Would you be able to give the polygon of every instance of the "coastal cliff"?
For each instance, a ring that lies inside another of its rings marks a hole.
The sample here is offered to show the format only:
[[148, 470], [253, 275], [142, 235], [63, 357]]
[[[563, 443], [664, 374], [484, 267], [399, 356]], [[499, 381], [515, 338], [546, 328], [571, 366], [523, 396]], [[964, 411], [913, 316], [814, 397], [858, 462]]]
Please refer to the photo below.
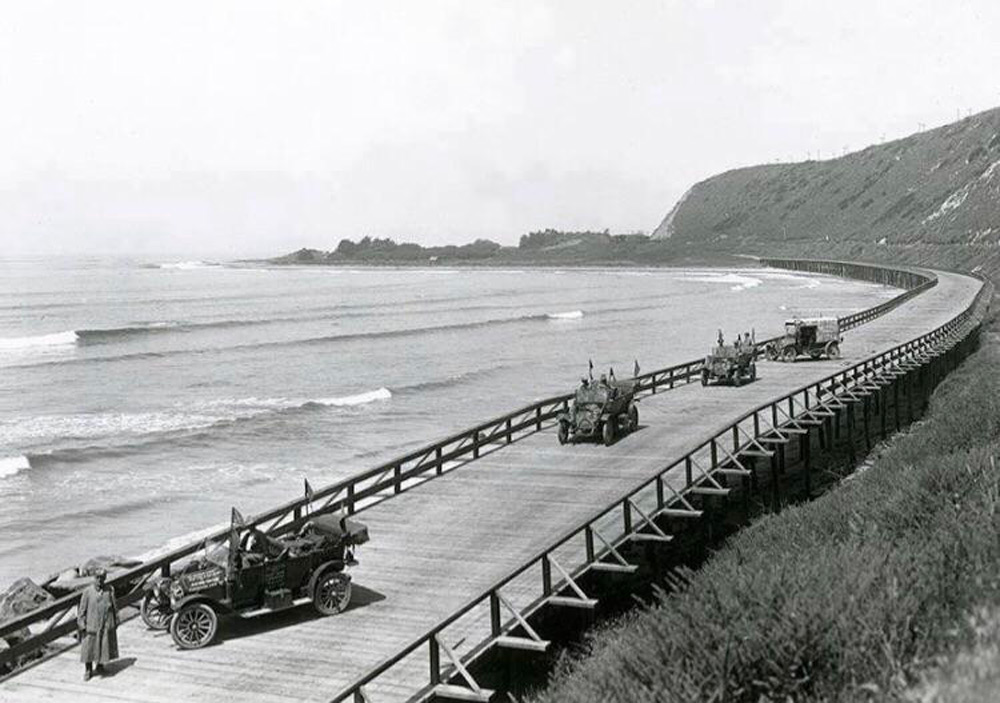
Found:
[[948, 267], [1000, 269], [1000, 107], [959, 121], [829, 160], [760, 165], [732, 170], [697, 183], [675, 204], [652, 234], [652, 239], [664, 242], [674, 255], [723, 251], [736, 254], [845, 257], [862, 260], [901, 261]]

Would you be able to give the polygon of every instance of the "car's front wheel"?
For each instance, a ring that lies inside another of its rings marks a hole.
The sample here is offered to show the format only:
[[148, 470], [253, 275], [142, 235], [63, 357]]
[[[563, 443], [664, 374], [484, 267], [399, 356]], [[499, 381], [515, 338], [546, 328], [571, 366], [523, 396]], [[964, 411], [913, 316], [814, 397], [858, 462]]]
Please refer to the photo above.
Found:
[[208, 645], [215, 637], [218, 627], [218, 618], [214, 608], [204, 603], [189, 603], [181, 608], [172, 618], [170, 622], [170, 633], [176, 645], [183, 649], [196, 649]]
[[161, 600], [158, 596], [151, 592], [145, 595], [140, 604], [140, 615], [142, 620], [149, 629], [160, 631], [169, 629], [170, 623], [170, 619], [173, 614], [168, 601]]
[[604, 423], [602, 430], [602, 438], [605, 446], [610, 446], [615, 441], [615, 426], [617, 418], [613, 417], [609, 417]]
[[559, 422], [558, 435], [558, 440], [561, 445], [566, 444], [569, 438], [569, 423], [564, 420]]
[[639, 426], [639, 414], [637, 406], [633, 404], [629, 408], [628, 412], [629, 424], [629, 431], [633, 432], [637, 430]]
[[840, 358], [840, 350], [838, 342], [829, 342], [826, 346], [825, 352], [829, 359], [835, 360]]
[[332, 615], [342, 612], [349, 604], [351, 597], [351, 580], [348, 575], [338, 571], [330, 571], [321, 576], [315, 585], [313, 595], [313, 603], [316, 610], [323, 615]]

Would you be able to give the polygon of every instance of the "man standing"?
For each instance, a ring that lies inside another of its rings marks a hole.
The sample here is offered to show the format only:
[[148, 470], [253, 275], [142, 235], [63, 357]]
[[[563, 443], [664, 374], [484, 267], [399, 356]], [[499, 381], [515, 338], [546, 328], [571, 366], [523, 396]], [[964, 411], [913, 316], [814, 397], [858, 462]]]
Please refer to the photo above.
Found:
[[96, 671], [102, 674], [104, 665], [119, 656], [116, 631], [118, 623], [114, 592], [112, 588], [105, 586], [106, 572], [99, 568], [94, 574], [94, 583], [88, 586], [82, 594], [78, 608], [78, 627], [81, 640], [81, 660], [85, 665], [84, 681], [90, 680], [93, 672], [92, 668], [96, 663]]

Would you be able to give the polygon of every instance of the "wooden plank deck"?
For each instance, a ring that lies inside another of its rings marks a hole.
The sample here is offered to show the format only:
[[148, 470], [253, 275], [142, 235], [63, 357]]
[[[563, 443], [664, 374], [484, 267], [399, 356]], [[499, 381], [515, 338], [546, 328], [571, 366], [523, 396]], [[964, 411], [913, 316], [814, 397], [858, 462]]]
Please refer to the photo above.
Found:
[[[224, 621], [219, 643], [198, 651], [177, 651], [168, 634], [147, 632], [136, 617], [118, 631], [123, 659], [115, 675], [84, 682], [75, 647], [0, 684], [0, 701], [148, 702], [199, 701], [325, 701], [433, 627], [566, 533], [749, 410], [865, 357], [925, 333], [952, 318], [972, 300], [981, 283], [956, 274], [939, 273], [939, 285], [887, 315], [846, 334], [842, 360], [793, 364], [759, 362], [760, 380], [742, 388], [686, 386], [641, 400], [641, 430], [608, 447], [584, 443], [559, 446], [552, 428], [484, 454], [482, 458], [363, 511], [360, 518], [369, 525], [372, 541], [359, 550], [353, 607], [339, 616], [321, 619], [309, 606], [245, 621]], [[405, 700], [428, 681], [427, 653], [419, 649], [367, 690], [374, 702]], [[467, 652], [489, 633], [489, 612], [479, 607], [443, 632], [443, 638], [459, 652]], [[540, 572], [535, 567], [506, 587], [502, 593], [520, 608], [540, 594]], [[561, 547], [556, 556], [566, 568], [581, 562], [583, 543]], [[621, 534], [621, 521], [609, 517], [606, 536], [610, 539]]]

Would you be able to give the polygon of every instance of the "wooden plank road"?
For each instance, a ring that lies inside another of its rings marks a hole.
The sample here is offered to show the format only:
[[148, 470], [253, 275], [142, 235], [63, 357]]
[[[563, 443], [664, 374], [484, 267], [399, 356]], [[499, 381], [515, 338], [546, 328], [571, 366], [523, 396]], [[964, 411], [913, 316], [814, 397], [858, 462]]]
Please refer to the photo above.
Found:
[[[123, 659], [113, 675], [84, 682], [75, 647], [0, 684], [0, 701], [156, 702], [193, 701], [328, 701], [356, 679], [399, 652], [550, 545], [556, 538], [581, 524], [749, 410], [866, 357], [923, 334], [950, 320], [971, 302], [981, 282], [957, 274], [939, 273], [939, 284], [891, 313], [846, 334], [842, 360], [787, 364], [759, 362], [759, 381], [739, 388], [686, 386], [641, 400], [641, 429], [609, 447], [587, 443], [558, 446], [552, 428], [483, 454], [481, 459], [365, 510], [360, 517], [369, 526], [373, 541], [359, 549], [353, 607], [336, 617], [321, 618], [308, 606], [251, 620], [223, 621], [219, 643], [198, 651], [176, 650], [168, 634], [148, 632], [136, 617], [118, 631]], [[428, 683], [427, 652], [422, 648], [396, 666], [366, 690], [374, 702], [405, 700]], [[443, 640], [465, 653], [489, 635], [489, 609], [477, 608], [444, 631]], [[520, 609], [540, 594], [540, 573], [533, 568], [504, 589], [504, 595]], [[582, 561], [582, 543], [561, 547], [557, 559], [569, 568]], [[607, 523], [607, 538], [621, 535], [621, 520]]]

